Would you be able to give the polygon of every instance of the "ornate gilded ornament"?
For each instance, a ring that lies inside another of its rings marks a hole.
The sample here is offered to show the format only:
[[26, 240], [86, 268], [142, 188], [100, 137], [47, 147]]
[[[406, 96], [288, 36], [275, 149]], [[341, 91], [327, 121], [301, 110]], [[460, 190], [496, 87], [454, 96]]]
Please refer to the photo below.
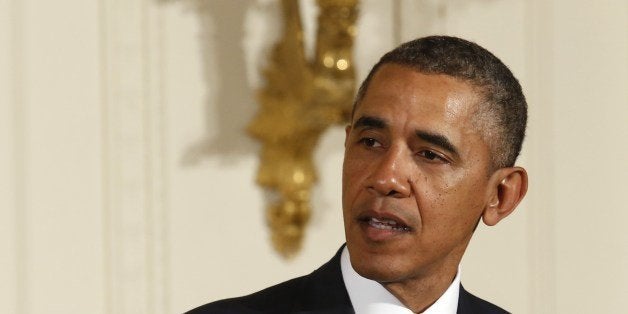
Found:
[[299, 2], [295, 0], [281, 0], [283, 15], [283, 36], [274, 47], [268, 67], [263, 72], [267, 82], [258, 95], [260, 109], [248, 127], [249, 133], [262, 142], [260, 162], [256, 181], [271, 194], [268, 204], [266, 218], [271, 231], [271, 237], [274, 248], [284, 257], [291, 257], [299, 251], [309, 217], [311, 188], [317, 179], [313, 158], [314, 150], [322, 133], [331, 125], [348, 122], [355, 88], [355, 75], [352, 54], [353, 40], [356, 32], [357, 0], [318, 0], [319, 15], [314, 60], [307, 60], [303, 43], [303, 32], [299, 10]]

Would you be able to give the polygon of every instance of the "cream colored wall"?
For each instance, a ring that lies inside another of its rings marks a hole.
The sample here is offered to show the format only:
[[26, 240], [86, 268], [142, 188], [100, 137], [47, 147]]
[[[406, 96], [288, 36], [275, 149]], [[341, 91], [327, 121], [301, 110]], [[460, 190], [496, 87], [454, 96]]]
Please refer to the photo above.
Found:
[[[278, 30], [277, 4], [275, 0], [165, 1], [137, 0], [115, 1], [77, 0], [56, 1], [0, 0], [0, 279], [0, 313], [177, 313], [214, 299], [243, 294], [310, 271], [328, 259], [343, 241], [340, 204], [340, 177], [343, 129], [334, 128], [324, 136], [316, 155], [321, 184], [314, 190], [314, 212], [302, 253], [291, 261], [284, 261], [271, 251], [263, 218], [263, 194], [253, 182], [259, 146], [242, 131], [257, 108], [251, 91], [261, 83], [258, 71]], [[617, 312], [628, 292], [628, 236], [621, 223], [628, 218], [624, 194], [628, 189], [628, 88], [628, 5], [625, 1], [543, 0], [514, 1], [500, 0], [407, 0], [363, 2], [355, 55], [360, 79], [381, 54], [401, 41], [432, 33], [454, 34], [479, 42], [504, 60], [521, 80], [530, 103], [530, 125], [521, 162], [531, 173], [529, 197], [512, 216], [494, 228], [479, 228], [463, 262], [463, 282], [468, 289], [517, 313]], [[304, 1], [308, 33], [313, 28], [313, 1]]]

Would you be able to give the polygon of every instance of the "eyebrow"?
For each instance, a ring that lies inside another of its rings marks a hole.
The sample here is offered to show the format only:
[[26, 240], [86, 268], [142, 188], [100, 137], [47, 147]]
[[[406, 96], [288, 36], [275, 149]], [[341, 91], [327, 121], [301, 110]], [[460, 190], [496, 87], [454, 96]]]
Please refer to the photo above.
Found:
[[427, 142], [445, 149], [457, 156], [459, 156], [458, 150], [456, 148], [446, 136], [421, 130], [416, 130], [415, 132], [416, 136]]
[[379, 118], [368, 116], [362, 116], [355, 122], [353, 128], [368, 128], [383, 129], [387, 127], [389, 125], [384, 120]]

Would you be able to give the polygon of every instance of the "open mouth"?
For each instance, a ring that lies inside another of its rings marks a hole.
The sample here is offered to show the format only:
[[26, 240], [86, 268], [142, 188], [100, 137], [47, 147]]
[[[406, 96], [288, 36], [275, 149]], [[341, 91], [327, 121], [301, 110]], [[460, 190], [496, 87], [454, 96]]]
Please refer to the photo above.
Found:
[[406, 232], [411, 231], [411, 228], [403, 224], [392, 219], [370, 217], [366, 217], [359, 220], [363, 222], [374, 228], [382, 230], [389, 230], [402, 232]]

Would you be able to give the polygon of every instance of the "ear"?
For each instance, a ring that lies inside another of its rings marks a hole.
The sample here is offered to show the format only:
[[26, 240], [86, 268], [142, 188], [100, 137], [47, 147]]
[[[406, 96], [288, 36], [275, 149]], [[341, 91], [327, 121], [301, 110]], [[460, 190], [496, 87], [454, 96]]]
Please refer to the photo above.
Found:
[[351, 129], [351, 125], [347, 125], [345, 129], [345, 133], [346, 133], [344, 144], [345, 148], [346, 148], [350, 133], [352, 128]]
[[528, 181], [527, 172], [522, 167], [510, 167], [508, 168], [502, 168], [496, 171], [489, 180], [488, 203], [483, 211], [482, 218], [485, 224], [489, 226], [495, 225], [504, 218], [511, 214], [526, 194], [528, 185]]

